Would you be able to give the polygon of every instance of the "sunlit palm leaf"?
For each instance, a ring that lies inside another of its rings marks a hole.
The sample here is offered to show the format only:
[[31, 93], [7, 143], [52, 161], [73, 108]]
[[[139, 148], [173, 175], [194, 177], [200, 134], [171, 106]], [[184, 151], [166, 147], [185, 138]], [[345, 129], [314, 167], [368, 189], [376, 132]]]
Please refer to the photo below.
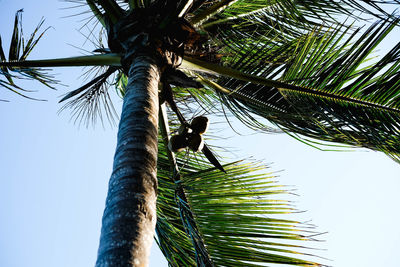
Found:
[[319, 24], [314, 22], [310, 22], [300, 19], [290, 17], [285, 14], [284, 10], [275, 8], [271, 11], [267, 9], [251, 13], [245, 16], [236, 16], [208, 22], [208, 23], [202, 26], [212, 37], [216, 42], [224, 43], [228, 45], [233, 42], [237, 43], [239, 40], [258, 41], [262, 38], [266, 39], [273, 38], [277, 41], [283, 39], [292, 39], [300, 35], [311, 27]]
[[[236, 43], [241, 39], [250, 42], [259, 42], [260, 38], [268, 39], [273, 38], [277, 41], [280, 39], [291, 39], [297, 37], [302, 34], [307, 30], [318, 25], [326, 25], [328, 19], [320, 20], [311, 20], [306, 18], [306, 10], [302, 10], [300, 5], [294, 5], [285, 1], [237, 1], [224, 10], [198, 26], [206, 30], [208, 34], [212, 37], [214, 41], [227, 44]], [[330, 3], [328, 0], [324, 2]]]
[[382, 18], [390, 15], [383, 9], [389, 5], [395, 6], [400, 1], [368, 1], [370, 0], [360, 1], [349, 0], [343, 1], [321, 1], [309, 0], [305, 1], [287, 0], [270, 1], [260, 0], [223, 0], [221, 1], [204, 1], [203, 8], [193, 11], [194, 15], [191, 19], [195, 24], [204, 24], [214, 20], [228, 20], [256, 12], [267, 11], [279, 10], [284, 12], [286, 18], [290, 17], [302, 20], [307, 19], [315, 20], [332, 21], [334, 16], [343, 15], [352, 16], [354, 11], [359, 11]]
[[[289, 202], [281, 200], [280, 195], [287, 193], [285, 188], [276, 184], [273, 173], [261, 174], [266, 168], [259, 164], [240, 162], [224, 165], [227, 174], [217, 170], [201, 158], [178, 159], [178, 164], [181, 176], [181, 183], [172, 181], [169, 163], [164, 147], [161, 146], [158, 166], [160, 186], [158, 205], [159, 209], [158, 228], [162, 234], [159, 238], [162, 250], [172, 266], [190, 266], [190, 258], [194, 261], [195, 254], [200, 252], [189, 248], [188, 244], [190, 240], [182, 235], [185, 230], [190, 235], [199, 235], [204, 242], [206, 246], [201, 253], [208, 253], [216, 266], [261, 266], [266, 263], [282, 263], [302, 266], [319, 265], [310, 261], [297, 258], [296, 254], [308, 255], [304, 246], [298, 243], [299, 241], [312, 240], [315, 233], [309, 226], [289, 219], [283, 219], [283, 215], [295, 211]], [[184, 230], [179, 222], [181, 216], [185, 219], [188, 213], [194, 215], [195, 225], [189, 219]], [[183, 188], [187, 201], [181, 197]], [[181, 214], [178, 218], [179, 205]], [[171, 238], [180, 236], [180, 239]]]

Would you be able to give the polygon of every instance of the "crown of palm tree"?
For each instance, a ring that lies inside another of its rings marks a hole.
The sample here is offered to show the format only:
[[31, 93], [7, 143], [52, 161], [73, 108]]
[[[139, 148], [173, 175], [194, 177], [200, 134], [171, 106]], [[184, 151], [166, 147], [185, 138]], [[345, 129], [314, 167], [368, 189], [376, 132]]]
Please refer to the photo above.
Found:
[[[26, 57], [40, 38], [34, 39], [42, 22], [25, 45], [21, 35], [17, 15], [8, 61], [0, 44], [1, 72], [7, 80], [0, 80], [0, 85], [21, 94], [23, 89], [15, 84], [12, 72], [38, 80], [51, 87], [52, 78], [36, 67], [59, 66], [109, 66], [104, 72], [83, 86], [67, 94], [61, 101], [69, 100], [66, 106], [76, 108], [79, 115], [86, 109], [93, 115], [98, 98], [107, 96], [107, 88], [103, 84], [116, 72], [116, 84], [122, 96], [127, 84], [127, 70], [133, 58], [152, 52], [162, 69], [162, 87], [161, 99], [170, 105], [171, 115], [182, 124], [187, 124], [180, 103], [188, 103], [189, 98], [207, 106], [217, 100], [221, 102], [240, 120], [251, 127], [260, 130], [271, 130], [262, 119], [266, 119], [280, 130], [312, 145], [319, 140], [367, 148], [384, 152], [395, 160], [400, 162], [400, 125], [399, 44], [374, 64], [368, 64], [372, 52], [400, 21], [394, 16], [386, 13], [378, 1], [297, 1], [289, 0], [273, 1], [249, 0], [161, 1], [133, 0], [129, 1], [87, 0], [87, 4], [107, 33], [108, 48], [101, 47], [95, 50], [93, 55], [63, 59], [27, 61]], [[203, 159], [185, 159], [171, 155], [164, 144], [160, 144], [159, 171], [160, 188], [157, 231], [159, 245], [172, 266], [183, 266], [197, 264], [207, 266], [214, 264], [226, 266], [263, 261], [301, 265], [311, 265], [316, 263], [284, 255], [293, 253], [300, 246], [284, 241], [291, 240], [313, 239], [299, 222], [262, 217], [266, 214], [283, 213], [290, 209], [289, 205], [266, 197], [280, 192], [262, 175], [248, 175], [249, 171], [259, 171], [259, 166], [236, 163], [221, 166], [208, 148], [203, 151], [210, 164]], [[338, 22], [343, 14], [352, 16], [354, 10], [361, 10], [378, 18], [377, 22], [362, 32], [360, 28]], [[164, 128], [162, 139], [168, 138], [168, 127]], [[217, 169], [227, 171], [229, 179]], [[216, 241], [228, 244], [224, 249]], [[170, 169], [172, 164], [174, 172], [171, 180]], [[168, 122], [165, 113], [161, 118]]]

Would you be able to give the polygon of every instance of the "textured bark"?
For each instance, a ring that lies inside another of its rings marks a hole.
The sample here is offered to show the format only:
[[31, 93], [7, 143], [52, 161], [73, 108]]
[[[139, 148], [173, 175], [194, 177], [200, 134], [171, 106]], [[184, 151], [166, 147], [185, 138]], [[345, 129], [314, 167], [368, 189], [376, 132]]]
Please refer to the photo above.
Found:
[[156, 200], [157, 184], [156, 167], [158, 148], [157, 144], [158, 130], [158, 85], [160, 77], [159, 69], [150, 56], [138, 56], [133, 60], [128, 73], [129, 79], [126, 93], [124, 100], [118, 134], [118, 138], [112, 174], [110, 180], [105, 210], [103, 216], [98, 258], [96, 263], [96, 267], [117, 266], [147, 266], [150, 250], [154, 235], [156, 220]]

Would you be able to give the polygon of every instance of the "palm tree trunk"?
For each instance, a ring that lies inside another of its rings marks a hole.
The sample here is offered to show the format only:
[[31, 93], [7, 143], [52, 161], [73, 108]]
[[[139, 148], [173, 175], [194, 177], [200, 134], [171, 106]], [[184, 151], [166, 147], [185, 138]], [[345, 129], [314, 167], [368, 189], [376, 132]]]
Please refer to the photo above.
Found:
[[124, 99], [118, 134], [117, 148], [114, 158], [113, 170], [110, 180], [105, 210], [103, 215], [100, 242], [96, 267], [114, 266], [147, 266], [151, 245], [153, 241], [156, 221], [156, 206], [157, 184], [156, 168], [158, 148], [157, 144], [158, 132], [158, 112], [159, 108], [158, 97], [158, 85], [160, 78], [160, 71], [154, 60], [149, 56], [139, 56], [134, 59], [130, 67], [128, 75], [128, 83]]

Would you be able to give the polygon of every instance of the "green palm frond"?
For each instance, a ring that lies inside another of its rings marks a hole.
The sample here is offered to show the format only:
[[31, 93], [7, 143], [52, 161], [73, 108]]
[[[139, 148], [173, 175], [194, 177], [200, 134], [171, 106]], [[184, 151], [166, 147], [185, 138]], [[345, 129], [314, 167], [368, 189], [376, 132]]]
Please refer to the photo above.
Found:
[[[217, 266], [235, 266], [252, 262], [254, 266], [265, 263], [275, 263], [301, 265], [319, 265], [308, 261], [296, 258], [295, 254], [301, 253], [297, 251], [300, 246], [292, 245], [291, 241], [311, 240], [315, 233], [301, 228], [306, 226], [298, 222], [282, 219], [281, 215], [289, 213], [294, 211], [290, 204], [275, 196], [287, 192], [283, 188], [273, 182], [273, 173], [257, 174], [257, 171], [266, 171], [263, 167], [255, 164], [238, 163], [228, 166], [224, 165], [229, 177], [213, 169], [193, 173], [183, 176], [183, 184], [188, 196], [188, 202], [192, 208], [198, 225], [211, 256]], [[284, 253], [291, 256], [280, 255]]]
[[210, 34], [215, 41], [229, 45], [229, 43], [235, 42], [236, 44], [239, 40], [258, 41], [262, 38], [265, 39], [274, 38], [275, 40], [284, 39], [292, 39], [297, 37], [310, 28], [320, 24], [316, 22], [309, 21], [291, 16], [286, 14], [285, 10], [275, 7], [271, 9], [265, 8], [247, 14], [213, 20], [201, 26], [204, 29]]
[[397, 24], [398, 20], [374, 24], [359, 37], [357, 30], [349, 36], [347, 32], [349, 28], [338, 27], [332, 30], [324, 31], [320, 29], [303, 36], [296, 41], [289, 41], [285, 44], [275, 44], [273, 40], [260, 42], [254, 45], [244, 44], [237, 51], [236, 56], [223, 58], [221, 63], [232, 68], [187, 58], [186, 59], [200, 66], [199, 71], [211, 71], [226, 76], [213, 81], [199, 75], [205, 85], [220, 92], [222, 101], [244, 122], [253, 128], [264, 128], [252, 114], [256, 114], [266, 118], [285, 131], [326, 141], [337, 142], [364, 147], [385, 152], [390, 156], [398, 159], [400, 148], [399, 130], [400, 126], [399, 96], [400, 88], [398, 81], [399, 59], [399, 45], [395, 46], [389, 53], [373, 65], [367, 65], [373, 51]]
[[[1, 38], [0, 36], [0, 76], [4, 76], [6, 80], [0, 80], [0, 84], [5, 88], [17, 94], [30, 99], [36, 99], [25, 95], [33, 90], [27, 90], [22, 88], [15, 83], [14, 79], [27, 79], [36, 80], [48, 87], [54, 89], [52, 85], [57, 83], [57, 81], [43, 69], [37, 68], [33, 68], [33, 66], [18, 67], [2, 64], [7, 61]], [[23, 10], [22, 9], [16, 12], [14, 23], [13, 31], [9, 48], [8, 61], [17, 63], [25, 61], [28, 56], [35, 47], [47, 29], [39, 34], [39, 31], [44, 22], [43, 18], [28, 39], [26, 40], [23, 33], [21, 23]]]
[[[317, 27], [326, 28], [330, 25], [339, 23], [337, 19], [330, 19], [331, 16], [341, 15], [341, 21], [344, 15], [351, 17], [354, 9], [384, 17], [392, 17], [395, 15], [390, 15], [384, 12], [381, 6], [390, 5], [394, 6], [395, 2], [387, 3], [369, 1], [363, 6], [355, 1], [341, 1], [340, 3], [333, 1], [268, 1], [258, 0], [254, 1], [238, 0], [227, 0], [223, 1], [210, 1], [203, 4], [208, 7], [200, 10], [199, 16], [195, 11], [193, 17], [188, 17], [189, 20], [196, 22], [199, 17], [208, 17], [202, 23], [198, 23], [198, 28], [202, 31], [206, 31], [212, 41], [210, 46], [214, 46], [221, 55], [228, 56], [239, 54], [247, 49], [242, 46], [261, 46], [273, 39], [275, 45], [283, 46], [290, 41], [297, 40], [303, 35], [311, 29]], [[363, 16], [352, 16], [359, 20]], [[375, 14], [373, 10], [379, 12]], [[209, 15], [200, 15], [204, 13]]]
[[273, 12], [274, 10], [284, 12], [284, 17], [289, 17], [304, 21], [311, 21], [315, 20], [324, 21], [336, 21], [338, 16], [353, 16], [354, 11], [358, 11], [381, 18], [392, 16], [392, 14], [387, 13], [384, 8], [391, 4], [394, 8], [400, 2], [396, 0], [388, 2], [378, 1], [361, 1], [347, 0], [338, 2], [336, 1], [321, 1], [309, 0], [305, 1], [287, 0], [270, 1], [260, 0], [222, 0], [220, 1], [199, 1], [205, 3], [196, 10], [192, 10], [194, 16], [190, 19], [194, 24], [203, 25], [212, 21], [215, 23], [221, 23], [228, 20], [236, 19], [239, 17], [245, 17], [254, 13], [265, 11]]
[[157, 208], [158, 212], [157, 232], [159, 245], [171, 266], [209, 266], [262, 266], [267, 263], [281, 263], [304, 266], [319, 265], [312, 260], [312, 256], [305, 243], [313, 240], [315, 233], [313, 227], [290, 219], [290, 213], [296, 212], [290, 201], [281, 200], [281, 196], [289, 193], [286, 188], [277, 184], [275, 180], [276, 176], [273, 172], [266, 173], [266, 167], [259, 163], [253, 162], [239, 161], [224, 165], [225, 173], [220, 171], [200, 155], [174, 154], [166, 149], [168, 127], [165, 123], [165, 113], [160, 112], [160, 128], [163, 142], [159, 142], [158, 171], [159, 188]]
[[[178, 158], [177, 163], [181, 180], [173, 182], [170, 167], [170, 163], [166, 155], [165, 147], [160, 144], [158, 164], [159, 193], [158, 200], [158, 240], [161, 249], [172, 266], [192, 266], [197, 254], [207, 254], [215, 266], [261, 266], [266, 263], [277, 263], [303, 266], [320, 265], [310, 260], [301, 259], [305, 256], [310, 256], [307, 248], [299, 243], [312, 240], [316, 232], [308, 225], [288, 219], [282, 219], [284, 215], [295, 211], [290, 202], [281, 200], [281, 194], [287, 194], [287, 190], [275, 182], [275, 175], [271, 172], [265, 174], [265, 167], [258, 163], [251, 163], [242, 161], [224, 165], [227, 174], [221, 172], [201, 158]], [[190, 238], [184, 235], [185, 230], [189, 236], [197, 237], [200, 243], [204, 242], [205, 247], [195, 246], [195, 251], [190, 245]], [[198, 266], [211, 266], [206, 264], [202, 265], [198, 261]], [[183, 218], [185, 227], [181, 226]]]

